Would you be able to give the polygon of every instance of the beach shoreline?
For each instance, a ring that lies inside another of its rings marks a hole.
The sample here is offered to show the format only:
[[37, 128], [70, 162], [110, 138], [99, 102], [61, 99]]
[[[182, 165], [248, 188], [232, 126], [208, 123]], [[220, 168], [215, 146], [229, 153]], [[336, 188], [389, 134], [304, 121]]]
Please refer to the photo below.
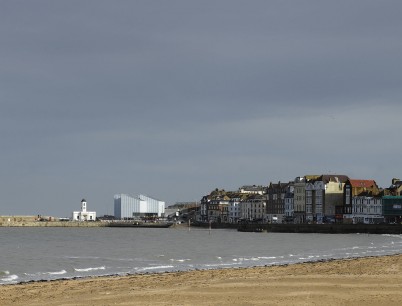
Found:
[[339, 259], [283, 265], [246, 268], [232, 268], [213, 270], [195, 270], [191, 271], [139, 274], [124, 276], [106, 276], [23, 283], [0, 286], [0, 305], [175, 305], [341, 305], [399, 305], [402, 300], [402, 292], [399, 288], [402, 284], [402, 255], [387, 255], [385, 256]]

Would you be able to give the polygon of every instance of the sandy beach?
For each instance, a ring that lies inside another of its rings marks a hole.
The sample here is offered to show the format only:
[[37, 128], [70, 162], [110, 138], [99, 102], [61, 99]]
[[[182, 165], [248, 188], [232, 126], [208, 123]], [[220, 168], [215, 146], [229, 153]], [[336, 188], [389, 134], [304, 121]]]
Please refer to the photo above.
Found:
[[126, 276], [122, 277], [103, 277], [83, 279], [42, 282], [0, 286], [0, 305], [195, 305], [402, 305], [402, 255], [389, 256], [342, 260], [281, 266], [182, 272]]

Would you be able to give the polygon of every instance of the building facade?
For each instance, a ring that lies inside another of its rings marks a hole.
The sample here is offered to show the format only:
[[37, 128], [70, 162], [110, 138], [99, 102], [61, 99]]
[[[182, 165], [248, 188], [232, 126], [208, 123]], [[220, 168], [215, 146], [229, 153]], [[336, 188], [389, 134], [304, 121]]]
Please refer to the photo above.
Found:
[[241, 198], [239, 197], [234, 197], [229, 199], [229, 223], [237, 223], [241, 217], [241, 207], [240, 202]]
[[260, 186], [254, 185], [246, 185], [239, 188], [239, 193], [255, 194], [259, 194], [261, 195], [265, 193], [266, 189], [266, 187], [259, 185]]
[[266, 201], [266, 211], [267, 221], [271, 223], [280, 223], [284, 220], [285, 210], [285, 196], [287, 191], [287, 187], [288, 187], [290, 183], [280, 183], [282, 182], [274, 183], [271, 182], [267, 188]]
[[288, 223], [294, 223], [295, 218], [294, 211], [295, 211], [294, 204], [294, 191], [295, 187], [292, 185], [290, 185], [285, 195], [285, 222]]
[[345, 183], [344, 187], [343, 196], [343, 201], [342, 206], [336, 206], [336, 218], [339, 220], [343, 220], [344, 223], [352, 223], [356, 221], [352, 219], [356, 209], [361, 211], [362, 207], [357, 207], [358, 203], [362, 204], [362, 199], [365, 197], [371, 198], [372, 197], [379, 197], [380, 193], [380, 190], [374, 180], [348, 179]]
[[316, 181], [308, 182], [305, 187], [305, 198], [306, 216], [305, 218], [307, 222], [313, 222], [322, 223], [324, 215], [325, 185], [323, 181], [320, 180]]
[[241, 207], [241, 220], [248, 222], [262, 222], [266, 221], [266, 199], [263, 195], [257, 194], [252, 194], [241, 201], [240, 205]]
[[385, 219], [385, 222], [390, 223], [398, 223], [398, 224], [402, 222], [402, 196], [383, 196], [382, 198], [383, 210], [383, 215]]
[[350, 214], [345, 214], [343, 219], [350, 220], [349, 224], [350, 223], [357, 224], [361, 223], [368, 224], [376, 224], [384, 222], [384, 218], [382, 215], [382, 198], [380, 197], [356, 196], [353, 196], [351, 200], [351, 205], [352, 209]]
[[114, 196], [114, 214], [116, 219], [125, 219], [129, 220], [134, 219], [153, 218], [157, 218], [164, 217], [165, 209], [165, 202], [141, 194], [135, 197], [124, 194], [118, 194]]
[[306, 178], [304, 177], [296, 177], [294, 183], [294, 194], [293, 198], [294, 206], [293, 222], [296, 223], [304, 223], [305, 221], [305, 194]]

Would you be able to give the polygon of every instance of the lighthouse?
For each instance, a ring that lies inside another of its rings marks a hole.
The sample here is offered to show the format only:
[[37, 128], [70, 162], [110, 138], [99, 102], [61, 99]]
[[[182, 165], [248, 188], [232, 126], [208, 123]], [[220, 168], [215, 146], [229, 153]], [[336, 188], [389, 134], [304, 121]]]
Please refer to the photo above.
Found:
[[81, 211], [82, 213], [86, 213], [86, 207], [87, 203], [85, 199], [82, 199], [81, 204]]
[[81, 211], [74, 211], [72, 215], [72, 220], [75, 221], [95, 221], [96, 219], [96, 212], [87, 211], [87, 201], [84, 199], [82, 199], [81, 202]]

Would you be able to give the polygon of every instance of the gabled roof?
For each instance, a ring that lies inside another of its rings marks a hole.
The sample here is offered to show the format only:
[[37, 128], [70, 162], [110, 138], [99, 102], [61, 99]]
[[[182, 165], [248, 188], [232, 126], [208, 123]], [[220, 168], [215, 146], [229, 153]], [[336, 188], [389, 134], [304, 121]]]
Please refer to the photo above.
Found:
[[364, 188], [377, 187], [377, 185], [375, 181], [373, 180], [365, 180], [353, 179], [349, 179], [349, 181], [352, 187], [360, 187]]

